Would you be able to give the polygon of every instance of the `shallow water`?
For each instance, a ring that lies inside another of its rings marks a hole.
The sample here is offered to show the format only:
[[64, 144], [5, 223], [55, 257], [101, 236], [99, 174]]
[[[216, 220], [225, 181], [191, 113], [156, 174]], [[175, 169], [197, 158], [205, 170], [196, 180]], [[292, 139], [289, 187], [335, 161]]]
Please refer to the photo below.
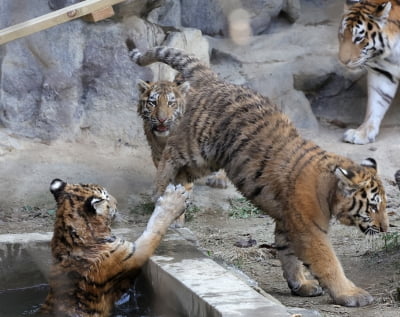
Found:
[[[151, 289], [143, 277], [139, 276], [133, 287], [126, 292], [116, 304], [113, 312], [112, 317], [178, 317], [179, 314], [167, 308], [164, 301], [155, 298]], [[0, 317], [7, 317], [34, 316], [37, 312], [44, 301], [47, 295], [49, 288], [47, 284], [39, 284], [29, 287], [5, 290], [0, 290]]]

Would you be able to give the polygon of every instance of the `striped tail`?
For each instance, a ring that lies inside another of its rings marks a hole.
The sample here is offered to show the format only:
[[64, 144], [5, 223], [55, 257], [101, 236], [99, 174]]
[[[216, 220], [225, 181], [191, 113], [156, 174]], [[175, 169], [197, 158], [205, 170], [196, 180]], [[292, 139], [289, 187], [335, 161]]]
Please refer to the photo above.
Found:
[[155, 47], [142, 54], [138, 49], [131, 47], [135, 44], [130, 40], [127, 40], [126, 44], [127, 44], [129, 51], [129, 55], [132, 61], [141, 66], [145, 66], [157, 62], [165, 63], [182, 74], [183, 80], [192, 82], [213, 80], [217, 79], [216, 75], [212, 72], [210, 68], [201, 62], [198, 58], [193, 55], [190, 55], [179, 49], [168, 47]]
[[398, 170], [395, 174], [395, 180], [400, 190], [400, 170]]

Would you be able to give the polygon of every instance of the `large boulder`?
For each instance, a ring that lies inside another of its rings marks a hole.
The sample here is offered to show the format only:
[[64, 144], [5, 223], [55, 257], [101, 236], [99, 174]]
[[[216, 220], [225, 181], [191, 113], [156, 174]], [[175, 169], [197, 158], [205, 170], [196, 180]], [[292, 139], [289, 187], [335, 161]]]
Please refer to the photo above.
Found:
[[218, 35], [230, 36], [230, 24], [237, 22], [231, 17], [235, 17], [236, 10], [243, 10], [247, 12], [248, 19], [253, 35], [257, 35], [263, 33], [268, 30], [273, 20], [283, 12], [290, 22], [296, 21], [300, 15], [300, 0], [199, 0], [195, 1], [189, 0], [181, 0], [182, 24], [184, 26], [198, 28], [205, 34], [213, 36]]
[[[138, 78], [149, 80], [166, 78], [173, 79], [172, 71], [164, 66], [165, 71], [160, 76], [160, 67], [156, 65], [149, 68], [142, 68], [129, 61], [125, 44], [126, 38], [131, 38], [139, 48], [145, 49], [157, 45], [170, 45], [194, 52], [208, 62], [208, 44], [199, 30], [189, 29], [165, 29], [134, 14], [123, 13], [117, 8], [117, 16], [95, 24], [85, 22], [81, 19], [72, 21], [6, 44], [0, 47], [0, 124], [17, 135], [44, 140], [64, 139], [69, 140], [111, 141], [129, 145], [141, 140], [143, 135], [141, 123], [136, 113], [137, 90], [136, 83]], [[57, 0], [49, 1], [49, 6], [43, 5], [43, 1], [34, 0], [27, 3], [8, 1], [1, 1], [0, 17], [7, 16], [7, 20], [1, 19], [3, 27], [35, 17], [74, 2]], [[140, 14], [147, 15], [151, 12], [148, 6], [142, 5]], [[126, 6], [133, 6], [144, 1], [127, 1]]]

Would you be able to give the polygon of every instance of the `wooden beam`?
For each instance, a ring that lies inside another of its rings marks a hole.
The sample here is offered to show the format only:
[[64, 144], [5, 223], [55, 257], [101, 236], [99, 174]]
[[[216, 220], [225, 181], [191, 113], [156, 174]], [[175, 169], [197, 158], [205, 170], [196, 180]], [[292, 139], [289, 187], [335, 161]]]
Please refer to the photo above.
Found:
[[108, 18], [113, 16], [115, 13], [112, 6], [111, 6], [100, 10], [98, 10], [94, 12], [87, 15], [83, 16], [83, 20], [87, 21], [88, 22], [97, 22]]
[[4, 29], [0, 30], [0, 45], [25, 36], [47, 29], [59, 24], [67, 22], [106, 8], [118, 3], [124, 2], [126, 0], [86, 0], [76, 4], [66, 7], [30, 20], [9, 27]]

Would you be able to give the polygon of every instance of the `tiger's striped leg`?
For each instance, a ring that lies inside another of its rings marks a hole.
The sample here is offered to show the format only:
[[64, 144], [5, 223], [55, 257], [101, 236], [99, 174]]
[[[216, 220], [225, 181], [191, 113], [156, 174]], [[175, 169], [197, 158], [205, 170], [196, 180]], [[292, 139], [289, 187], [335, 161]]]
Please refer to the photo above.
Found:
[[374, 141], [379, 132], [380, 124], [394, 97], [398, 86], [398, 80], [389, 73], [385, 72], [385, 73], [369, 70], [368, 75], [368, 99], [366, 113], [364, 120], [361, 126], [356, 129], [350, 129], [346, 131], [343, 138], [345, 142], [360, 144], [366, 144]]
[[186, 202], [188, 198], [188, 194], [185, 190], [183, 186], [179, 185], [175, 186], [170, 183], [166, 189], [163, 195], [157, 200], [155, 208], [144, 232], [134, 243], [135, 249], [132, 259], [132, 262], [127, 264], [136, 267], [142, 266], [153, 253], [158, 246], [161, 240], [167, 231], [172, 222], [183, 213], [186, 207]]
[[326, 288], [335, 303], [344, 306], [352, 307], [369, 305], [373, 301], [373, 297], [366, 291], [354, 285], [350, 280], [346, 278], [341, 265], [328, 239], [327, 234], [316, 227], [309, 227], [306, 232], [302, 232], [300, 228], [296, 228], [289, 233], [289, 238], [292, 243], [292, 247], [295, 251], [297, 256], [309, 269], [315, 278], [319, 281], [321, 286]]
[[287, 233], [281, 222], [277, 221], [275, 229], [275, 241], [278, 258], [280, 259], [283, 271], [283, 275], [287, 282], [293, 294], [306, 297], [309, 296], [318, 296], [323, 294], [323, 290], [319, 285], [318, 281], [314, 279], [312, 280], [306, 278], [305, 276], [302, 262], [298, 259], [287, 238]]

